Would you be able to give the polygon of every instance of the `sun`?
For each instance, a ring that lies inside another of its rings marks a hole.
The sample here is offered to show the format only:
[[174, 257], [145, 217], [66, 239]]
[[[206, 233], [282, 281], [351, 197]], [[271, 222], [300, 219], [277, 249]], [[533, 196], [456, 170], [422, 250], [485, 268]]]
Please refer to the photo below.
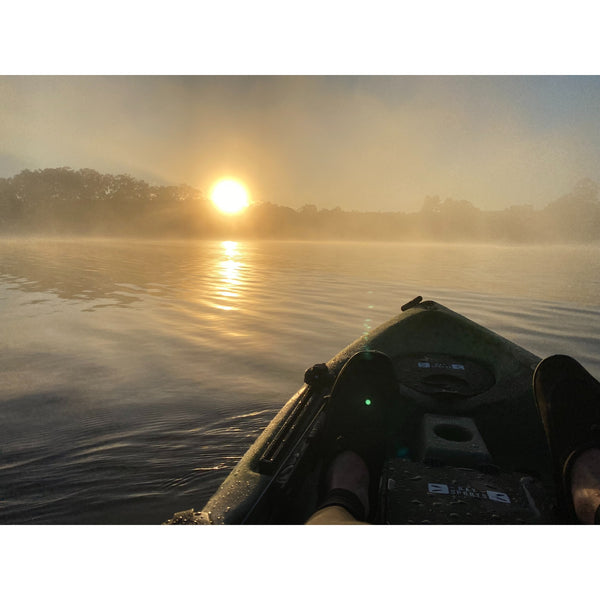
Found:
[[232, 179], [220, 179], [213, 187], [209, 196], [217, 209], [224, 213], [231, 214], [239, 213], [248, 207], [250, 203], [249, 198], [249, 194], [246, 187], [239, 181]]

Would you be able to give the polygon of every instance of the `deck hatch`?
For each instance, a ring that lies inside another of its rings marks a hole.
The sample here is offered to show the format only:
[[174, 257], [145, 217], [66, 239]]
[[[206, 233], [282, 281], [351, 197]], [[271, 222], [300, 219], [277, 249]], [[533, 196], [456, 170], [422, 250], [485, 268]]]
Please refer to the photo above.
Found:
[[489, 369], [469, 358], [438, 354], [400, 356], [395, 361], [396, 372], [400, 383], [409, 388], [432, 397], [456, 397], [465, 398], [479, 395], [492, 387], [495, 382], [495, 377]]

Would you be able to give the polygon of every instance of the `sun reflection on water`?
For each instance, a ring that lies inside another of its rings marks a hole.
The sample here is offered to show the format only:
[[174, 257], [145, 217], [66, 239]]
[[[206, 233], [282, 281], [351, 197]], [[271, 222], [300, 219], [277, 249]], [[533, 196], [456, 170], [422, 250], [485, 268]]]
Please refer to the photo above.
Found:
[[240, 289], [242, 284], [241, 271], [242, 263], [237, 259], [240, 255], [240, 250], [237, 242], [231, 241], [225, 241], [220, 244], [224, 252], [225, 259], [220, 261], [219, 265], [220, 269], [220, 285], [216, 286], [217, 295], [220, 299], [228, 301], [227, 304], [217, 304], [216, 307], [226, 311], [238, 310], [239, 309], [231, 305], [231, 301], [236, 298], [240, 298]]
[[238, 247], [238, 243], [233, 241], [223, 241], [221, 244], [225, 252], [225, 256], [232, 258], [239, 254]]

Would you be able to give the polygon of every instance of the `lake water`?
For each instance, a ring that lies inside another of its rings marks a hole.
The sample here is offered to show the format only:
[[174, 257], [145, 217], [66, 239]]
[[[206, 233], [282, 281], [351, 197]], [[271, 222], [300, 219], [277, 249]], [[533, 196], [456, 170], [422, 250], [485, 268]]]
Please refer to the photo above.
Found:
[[316, 362], [324, 362], [356, 338], [400, 312], [400, 306], [418, 294], [440, 302], [508, 338], [541, 357], [556, 353], [570, 353], [600, 378], [600, 247], [573, 247], [272, 242], [174, 242], [5, 240], [0, 241], [0, 325], [2, 333], [0, 408], [0, 523], [75, 524], [161, 523], [177, 511], [204, 505], [256, 436], [303, 381], [304, 370]]

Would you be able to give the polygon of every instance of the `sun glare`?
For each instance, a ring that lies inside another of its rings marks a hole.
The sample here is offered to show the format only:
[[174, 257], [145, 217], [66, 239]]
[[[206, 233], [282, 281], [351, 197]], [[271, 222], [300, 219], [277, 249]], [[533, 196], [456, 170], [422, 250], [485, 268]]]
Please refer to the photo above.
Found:
[[245, 186], [238, 181], [231, 179], [222, 179], [213, 186], [210, 196], [213, 203], [220, 211], [229, 214], [235, 214], [240, 212], [249, 206], [249, 195]]

